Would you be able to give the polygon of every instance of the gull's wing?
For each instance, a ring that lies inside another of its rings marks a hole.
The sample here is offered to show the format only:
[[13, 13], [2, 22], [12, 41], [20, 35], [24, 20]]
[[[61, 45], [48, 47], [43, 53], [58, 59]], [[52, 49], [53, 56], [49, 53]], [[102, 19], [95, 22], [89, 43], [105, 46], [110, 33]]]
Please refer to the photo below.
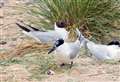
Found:
[[54, 31], [46, 32], [34, 31], [32, 31], [28, 33], [24, 33], [27, 35], [37, 40], [37, 41], [41, 41], [43, 43], [54, 43], [57, 39], [62, 38], [58, 33]]

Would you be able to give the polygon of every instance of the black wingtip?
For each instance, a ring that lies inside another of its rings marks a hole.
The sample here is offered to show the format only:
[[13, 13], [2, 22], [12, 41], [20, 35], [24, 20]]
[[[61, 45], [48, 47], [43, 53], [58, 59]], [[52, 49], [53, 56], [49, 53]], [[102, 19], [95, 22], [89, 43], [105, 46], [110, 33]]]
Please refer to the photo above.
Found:
[[25, 23], [21, 20], [18, 20], [19, 22], [29, 27], [35, 31], [40, 31], [40, 30], [30, 25]]
[[18, 26], [23, 30], [27, 32], [30, 32], [30, 30], [24, 26], [18, 23], [15, 24]]
[[34, 30], [35, 31], [40, 31], [40, 30], [30, 25], [26, 25], [28, 26]]

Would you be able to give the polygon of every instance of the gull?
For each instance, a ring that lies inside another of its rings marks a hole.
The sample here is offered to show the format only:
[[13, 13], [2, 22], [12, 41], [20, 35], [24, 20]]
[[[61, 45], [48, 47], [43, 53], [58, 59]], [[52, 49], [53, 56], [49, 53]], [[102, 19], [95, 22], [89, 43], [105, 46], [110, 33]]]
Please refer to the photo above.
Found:
[[[78, 34], [78, 39], [77, 37], [76, 41], [72, 42], [67, 42], [62, 39], [58, 39], [54, 44], [52, 48], [49, 50], [48, 54], [52, 53], [54, 51], [56, 57], [57, 63], [61, 65], [61, 66], [67, 64], [71, 64], [70, 67], [71, 68], [73, 64], [73, 62], [77, 57], [79, 53], [80, 49], [80, 43], [79, 38], [80, 38]], [[77, 34], [77, 31], [76, 32]]]
[[110, 45], [97, 44], [85, 38], [80, 32], [79, 30], [79, 34], [81, 34], [80, 43], [81, 41], [81, 46], [82, 46], [86, 47], [95, 58], [99, 60], [105, 60], [118, 59], [120, 58], [120, 47], [117, 45], [113, 45], [113, 43]]
[[18, 22], [16, 23], [23, 31], [22, 32], [26, 35], [33, 38], [34, 39], [39, 42], [46, 43], [52, 43], [53, 44], [57, 39], [61, 38], [65, 40], [69, 37], [68, 36], [69, 32], [67, 31], [66, 31], [64, 23], [61, 22], [61, 23], [56, 22], [54, 25], [54, 30], [50, 30], [50, 31], [43, 32], [36, 28], [26, 24], [22, 22]]

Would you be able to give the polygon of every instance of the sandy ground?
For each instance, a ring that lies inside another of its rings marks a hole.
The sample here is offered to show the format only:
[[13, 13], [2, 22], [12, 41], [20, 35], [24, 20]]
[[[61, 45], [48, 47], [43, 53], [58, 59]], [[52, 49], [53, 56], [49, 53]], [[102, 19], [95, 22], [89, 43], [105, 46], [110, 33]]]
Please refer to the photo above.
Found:
[[[120, 82], [120, 63], [110, 64], [106, 63], [102, 63], [98, 62], [91, 58], [84, 56], [86, 57], [81, 57], [76, 60], [76, 64], [72, 69], [65, 70], [67, 71], [69, 70], [69, 72], [62, 73], [58, 74], [56, 73], [55, 75], [47, 76], [47, 78], [40, 80], [36, 79], [32, 79], [28, 76], [31, 76], [31, 73], [26, 69], [24, 65], [18, 64], [13, 64], [9, 66], [0, 66], [0, 82]], [[9, 55], [11, 55], [7, 53], [6, 55], [5, 53], [10, 51], [14, 52], [18, 46], [22, 46], [22, 43], [26, 42], [24, 41], [29, 41], [24, 34], [23, 35], [21, 31], [15, 24], [16, 20], [24, 18], [24, 14], [23, 14], [15, 9], [16, 4], [16, 0], [7, 0], [11, 3], [5, 4], [5, 6], [1, 8], [0, 9], [0, 55], [1, 55], [0, 57], [3, 57], [4, 59], [4, 56]], [[30, 44], [32, 44], [31, 43], [27, 43]], [[30, 41], [32, 42], [32, 40]], [[18, 5], [18, 2], [17, 3]], [[34, 43], [34, 40], [33, 41]]]

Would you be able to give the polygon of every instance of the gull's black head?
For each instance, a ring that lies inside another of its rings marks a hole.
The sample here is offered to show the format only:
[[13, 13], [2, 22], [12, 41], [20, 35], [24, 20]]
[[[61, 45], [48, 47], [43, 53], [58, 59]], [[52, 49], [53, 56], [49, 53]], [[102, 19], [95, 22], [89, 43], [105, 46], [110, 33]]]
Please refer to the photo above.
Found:
[[62, 39], [58, 39], [55, 43], [54, 45], [57, 47], [58, 47], [64, 43], [64, 40]]
[[49, 54], [55, 50], [57, 50], [55, 49], [64, 43], [64, 40], [62, 39], [58, 39], [54, 44], [52, 48], [49, 50], [48, 54]]
[[120, 46], [120, 42], [116, 40], [114, 41], [112, 41], [106, 45], [116, 45]]
[[65, 28], [66, 26], [66, 25], [65, 21], [58, 21], [60, 22], [56, 22], [56, 25], [60, 28]]

